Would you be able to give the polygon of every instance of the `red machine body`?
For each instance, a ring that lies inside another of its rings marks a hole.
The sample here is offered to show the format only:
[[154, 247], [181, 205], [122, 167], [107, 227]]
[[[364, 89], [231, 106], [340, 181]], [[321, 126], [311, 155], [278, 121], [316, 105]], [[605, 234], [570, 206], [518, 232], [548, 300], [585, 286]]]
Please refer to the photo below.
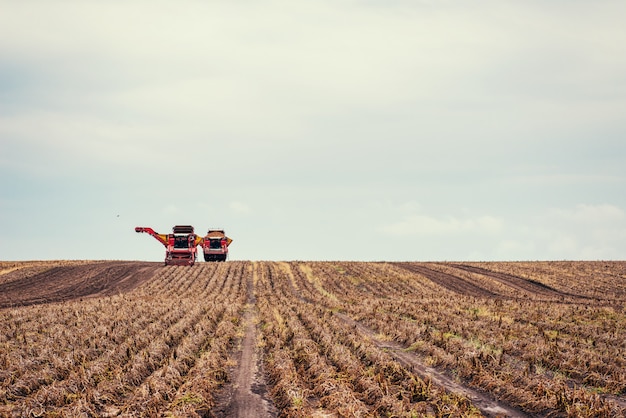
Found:
[[178, 225], [174, 226], [171, 234], [160, 234], [156, 232], [151, 228], [147, 227], [136, 227], [135, 231], [139, 233], [147, 233], [151, 235], [158, 241], [166, 247], [165, 261], [165, 265], [182, 265], [191, 266], [195, 263], [197, 256], [197, 246], [201, 244], [204, 238], [195, 235], [193, 226], [187, 225]]
[[206, 236], [203, 238], [202, 245], [205, 261], [226, 261], [228, 254], [228, 247], [233, 240], [226, 236], [224, 230], [220, 229], [209, 229]]

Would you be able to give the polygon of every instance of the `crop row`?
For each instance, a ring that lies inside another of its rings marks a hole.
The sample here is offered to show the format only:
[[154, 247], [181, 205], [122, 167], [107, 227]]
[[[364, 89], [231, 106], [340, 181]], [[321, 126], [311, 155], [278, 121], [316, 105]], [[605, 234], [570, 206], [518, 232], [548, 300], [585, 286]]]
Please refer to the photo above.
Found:
[[227, 380], [228, 350], [236, 335], [238, 321], [245, 302], [247, 263], [207, 264], [192, 269], [165, 267], [144, 286], [133, 292], [115, 296], [19, 308], [0, 311], [0, 407], [0, 413], [16, 416], [40, 416], [51, 413], [72, 416], [112, 416], [122, 413], [126, 416], [148, 416], [167, 410], [173, 411], [208, 410], [214, 403], [215, 391]]
[[[267, 382], [269, 398], [280, 417], [339, 416], [479, 416], [489, 412], [468, 393], [470, 389], [519, 414], [559, 416], [624, 416], [626, 410], [626, 262], [463, 263], [265, 262], [232, 261], [227, 263], [199, 263], [192, 267], [146, 267], [154, 275], [134, 290], [108, 296], [94, 295], [70, 301], [19, 306], [19, 300], [0, 311], [0, 416], [209, 416], [219, 411], [223, 386], [232, 381], [234, 351], [247, 323], [256, 323], [257, 346], [261, 363], [260, 389]], [[41, 262], [27, 266], [0, 262], [0, 285], [11, 286], [41, 278], [45, 287], [45, 272], [55, 263]], [[64, 283], [63, 274], [94, 276], [95, 272], [114, 272], [116, 266], [100, 263], [62, 262], [64, 270], [55, 269], [47, 302]], [[130, 266], [118, 267], [125, 277]], [[254, 312], [254, 321], [243, 316]]]
[[366, 339], [359, 337], [350, 326], [339, 319], [323, 305], [318, 304], [308, 297], [323, 294], [313, 281], [303, 278], [304, 273], [285, 264], [265, 263], [256, 267], [255, 286], [265, 364], [275, 403], [282, 416], [312, 416], [316, 414], [332, 413], [341, 416], [414, 416], [428, 414], [439, 416], [450, 415], [480, 415], [467, 399], [433, 386], [430, 381], [424, 380], [400, 364], [390, 355]]
[[521, 298], [468, 297], [433, 287], [425, 278], [387, 264], [359, 263], [307, 263], [293, 265], [292, 269], [309, 270], [323, 292], [308, 294], [319, 304], [344, 311], [355, 319], [413, 351], [428, 364], [450, 372], [467, 382], [533, 414], [555, 411], [575, 416], [614, 416], [622, 413], [626, 391], [626, 333], [623, 326], [626, 317], [619, 307], [565, 300], [550, 301]]
[[612, 261], [546, 261], [544, 262], [503, 262], [481, 263], [467, 263], [469, 264], [487, 266], [493, 270], [513, 274], [531, 280], [539, 280], [544, 284], [569, 294], [576, 294], [586, 297], [594, 298], [604, 301], [617, 301], [623, 303], [626, 299], [626, 262]]

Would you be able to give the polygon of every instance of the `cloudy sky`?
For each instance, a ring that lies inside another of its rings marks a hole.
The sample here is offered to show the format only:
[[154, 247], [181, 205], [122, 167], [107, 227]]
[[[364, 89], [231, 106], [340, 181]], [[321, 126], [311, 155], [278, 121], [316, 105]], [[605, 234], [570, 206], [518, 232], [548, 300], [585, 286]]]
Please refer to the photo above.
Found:
[[621, 0], [575, 1], [438, 0], [196, 1], [26, 1], [0, 0], [0, 260], [61, 259], [122, 259], [162, 261], [164, 249], [152, 236], [134, 233], [134, 226], [148, 226], [167, 234], [175, 224], [192, 224], [201, 235], [210, 227], [222, 227], [232, 239], [230, 259], [271, 260], [497, 260], [626, 259], [626, 25], [626, 2]]

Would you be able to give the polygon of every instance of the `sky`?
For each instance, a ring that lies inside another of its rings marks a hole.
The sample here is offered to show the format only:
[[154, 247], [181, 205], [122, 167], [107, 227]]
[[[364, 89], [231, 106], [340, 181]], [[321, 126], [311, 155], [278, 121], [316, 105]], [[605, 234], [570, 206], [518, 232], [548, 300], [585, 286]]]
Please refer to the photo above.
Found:
[[164, 247], [149, 235], [134, 233], [134, 226], [145, 226], [166, 234], [176, 224], [191, 224], [201, 236], [210, 228], [223, 228], [231, 239], [230, 260], [477, 261], [555, 260], [626, 260], [626, 16], [626, 2], [620, 0], [572, 1], [445, 0], [185, 1], [0, 0], [0, 260], [94, 259], [163, 261]]

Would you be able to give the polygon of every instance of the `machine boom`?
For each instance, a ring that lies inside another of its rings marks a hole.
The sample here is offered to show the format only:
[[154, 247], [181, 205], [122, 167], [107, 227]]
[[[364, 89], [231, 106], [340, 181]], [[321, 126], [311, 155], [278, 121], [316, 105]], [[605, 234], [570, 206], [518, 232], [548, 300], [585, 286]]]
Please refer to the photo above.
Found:
[[158, 241], [166, 247], [165, 261], [165, 265], [186, 265], [191, 266], [195, 263], [197, 256], [197, 246], [201, 244], [203, 238], [196, 235], [192, 226], [188, 225], [178, 225], [173, 227], [173, 234], [160, 234], [156, 232], [151, 228], [147, 227], [136, 227], [135, 230], [138, 233], [147, 233], [151, 235]]
[[221, 229], [210, 229], [205, 237], [200, 237], [194, 233], [194, 227], [190, 225], [177, 225], [172, 228], [172, 234], [160, 234], [149, 227], [135, 227], [136, 233], [145, 233], [149, 234], [166, 247], [165, 261], [165, 265], [187, 265], [191, 266], [195, 263], [197, 256], [197, 247], [202, 246], [205, 261], [226, 261], [228, 254], [228, 247], [232, 241]]

